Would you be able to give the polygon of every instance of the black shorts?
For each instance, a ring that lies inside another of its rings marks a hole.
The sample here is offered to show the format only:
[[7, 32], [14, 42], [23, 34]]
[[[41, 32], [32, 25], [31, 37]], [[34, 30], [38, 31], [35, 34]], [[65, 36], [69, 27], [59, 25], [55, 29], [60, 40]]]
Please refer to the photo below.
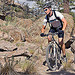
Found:
[[63, 38], [64, 36], [64, 30], [63, 32], [62, 28], [58, 29], [54, 28], [50, 28], [49, 32], [53, 33], [58, 32], [58, 36], [59, 38]]

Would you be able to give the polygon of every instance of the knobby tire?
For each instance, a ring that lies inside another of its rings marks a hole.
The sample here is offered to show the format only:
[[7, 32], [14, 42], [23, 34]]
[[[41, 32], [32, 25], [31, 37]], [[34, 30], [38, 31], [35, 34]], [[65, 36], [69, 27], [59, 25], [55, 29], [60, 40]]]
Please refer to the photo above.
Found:
[[54, 52], [53, 51], [54, 47], [53, 46], [55, 45], [51, 45], [49, 44], [46, 49], [46, 61], [49, 69], [53, 71], [57, 69], [57, 51], [55, 47], [55, 57], [53, 56]]

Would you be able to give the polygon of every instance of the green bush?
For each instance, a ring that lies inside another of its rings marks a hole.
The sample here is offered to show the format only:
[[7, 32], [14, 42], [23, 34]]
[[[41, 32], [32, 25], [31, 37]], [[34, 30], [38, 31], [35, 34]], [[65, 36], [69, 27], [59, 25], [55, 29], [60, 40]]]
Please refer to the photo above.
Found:
[[12, 19], [12, 17], [10, 16], [6, 16], [5, 19], [7, 21], [11, 21]]
[[20, 8], [16, 7], [15, 10], [17, 12], [21, 12], [22, 10]]
[[36, 71], [35, 65], [31, 62], [27, 60], [24, 61], [26, 62], [21, 62], [21, 64], [20, 65], [25, 74], [28, 74], [26, 75], [30, 74], [29, 75], [32, 74], [36, 75], [37, 72]]

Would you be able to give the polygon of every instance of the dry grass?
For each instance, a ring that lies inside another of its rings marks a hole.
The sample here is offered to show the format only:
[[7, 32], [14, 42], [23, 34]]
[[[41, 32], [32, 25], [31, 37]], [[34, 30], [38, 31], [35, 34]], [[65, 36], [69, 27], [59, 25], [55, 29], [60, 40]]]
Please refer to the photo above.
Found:
[[71, 52], [66, 52], [67, 59], [67, 63], [65, 62], [62, 63], [64, 67], [62, 68], [65, 70], [72, 70], [72, 62], [71, 55], [72, 57]]
[[63, 63], [63, 67], [64, 65], [63, 69], [66, 70], [71, 70], [72, 68], [71, 64], [73, 63], [68, 62], [67, 63]]
[[34, 54], [35, 50], [29, 49], [29, 52], [32, 54]]
[[34, 74], [35, 73], [36, 75], [36, 69], [34, 65], [35, 64], [30, 63], [27, 67], [25, 73], [28, 74]]
[[20, 42], [16, 43], [16, 46], [20, 47], [18, 46], [24, 46], [24, 43], [18, 43]]
[[35, 65], [31, 62], [27, 60], [24, 61], [26, 62], [21, 62], [20, 65], [24, 73], [30, 75], [28, 74], [32, 75], [31, 74], [37, 75], [35, 74], [37, 73]]
[[0, 75], [18, 75], [17, 72], [14, 71], [13, 67], [12, 67], [9, 65], [5, 65], [1, 70], [1, 74]]
[[1, 67], [1, 71], [0, 75], [19, 75], [14, 69], [15, 65], [19, 63], [16, 62], [15, 64], [13, 64], [14, 62], [14, 58], [10, 59], [12, 60], [5, 58], [5, 65]]

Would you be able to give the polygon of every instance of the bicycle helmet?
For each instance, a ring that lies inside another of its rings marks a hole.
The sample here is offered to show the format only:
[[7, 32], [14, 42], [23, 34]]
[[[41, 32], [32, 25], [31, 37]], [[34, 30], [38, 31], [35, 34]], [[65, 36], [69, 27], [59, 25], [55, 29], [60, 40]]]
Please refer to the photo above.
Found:
[[45, 8], [51, 8], [51, 2], [47, 2], [49, 3], [45, 3], [43, 6], [43, 10]]

